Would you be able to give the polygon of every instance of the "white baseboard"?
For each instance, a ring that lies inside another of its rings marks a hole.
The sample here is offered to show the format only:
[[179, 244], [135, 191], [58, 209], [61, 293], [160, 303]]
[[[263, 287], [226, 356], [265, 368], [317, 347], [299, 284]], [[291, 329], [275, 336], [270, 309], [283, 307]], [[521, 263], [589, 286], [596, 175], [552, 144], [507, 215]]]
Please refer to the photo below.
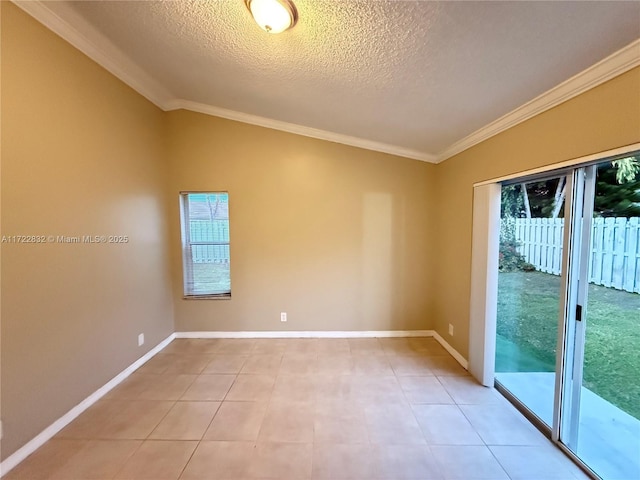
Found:
[[433, 331], [433, 336], [453, 357], [465, 370], [468, 370], [468, 361], [456, 350], [441, 336], [436, 332], [438, 331]]
[[164, 348], [175, 338], [175, 334], [172, 334], [157, 345], [143, 356], [121, 372], [108, 382], [66, 413], [2, 462], [0, 465], [0, 478], [6, 474], [55, 435], [87, 409], [124, 380], [140, 367]]
[[381, 338], [400, 337], [428, 337], [433, 336], [434, 331], [430, 330], [419, 330], [397, 331], [392, 331], [210, 331], [178, 332], [174, 333], [176, 338], [372, 338], [377, 337]]
[[55, 435], [96, 402], [164, 348], [175, 338], [376, 338], [411, 337], [432, 337], [442, 345], [460, 364], [463, 368], [468, 369], [468, 361], [450, 345], [434, 330], [419, 330], [397, 331], [257, 331], [249, 332], [243, 331], [227, 332], [213, 331], [191, 332], [176, 332], [172, 334], [140, 358], [53, 423], [0, 464], [0, 477], [6, 474]]
[[432, 337], [442, 345], [460, 364], [464, 368], [468, 370], [468, 361], [447, 342], [435, 330], [413, 330], [397, 331], [392, 331], [208, 331], [178, 332], [174, 333], [176, 338], [208, 338], [212, 339], [219, 338], [372, 338], [376, 337], [381, 338], [404, 337]]

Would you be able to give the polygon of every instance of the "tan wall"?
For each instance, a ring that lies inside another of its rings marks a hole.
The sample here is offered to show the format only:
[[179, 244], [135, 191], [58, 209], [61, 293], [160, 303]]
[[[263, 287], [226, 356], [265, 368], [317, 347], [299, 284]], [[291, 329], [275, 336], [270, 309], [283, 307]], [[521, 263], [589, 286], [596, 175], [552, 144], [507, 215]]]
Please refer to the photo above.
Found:
[[[173, 331], [166, 225], [166, 201], [162, 112], [92, 61], [8, 2], [2, 2], [2, 148], [2, 235], [129, 235], [128, 244], [2, 244], [1, 416], [4, 429], [2, 455], [3, 459], [126, 367]], [[147, 344], [137, 347], [137, 335], [144, 331]]]
[[[434, 315], [438, 332], [466, 358], [468, 352], [472, 212], [472, 192], [474, 183], [627, 145], [640, 141], [640, 68], [637, 68], [498, 135], [438, 165], [436, 170], [438, 211], [437, 224], [437, 290]], [[448, 323], [454, 325], [454, 337], [447, 334]]]
[[[434, 165], [317, 140], [186, 111], [169, 113], [171, 208], [170, 214], [176, 331], [303, 330], [403, 330], [432, 328], [431, 310], [435, 230], [433, 213]], [[178, 194], [188, 190], [203, 191], [228, 190], [230, 197], [230, 213], [232, 300], [182, 300], [182, 289]], [[288, 312], [288, 323], [280, 323], [281, 311]]]
[[[129, 235], [126, 245], [51, 244], [35, 245], [2, 244], [1, 409], [4, 431], [2, 458], [6, 457], [173, 331], [183, 331], [216, 330], [402, 330], [435, 328], [461, 353], [467, 356], [472, 190], [475, 182], [640, 141], [640, 68], [628, 73], [493, 138], [437, 166], [184, 111], [164, 113], [12, 5], [2, 1], [2, 235]], [[182, 300], [178, 192], [187, 190], [227, 190], [231, 195], [232, 300]], [[148, 343], [138, 349], [135, 337], [144, 331]], [[289, 313], [289, 323], [278, 321], [281, 310]], [[455, 337], [447, 336], [448, 323], [455, 325]]]

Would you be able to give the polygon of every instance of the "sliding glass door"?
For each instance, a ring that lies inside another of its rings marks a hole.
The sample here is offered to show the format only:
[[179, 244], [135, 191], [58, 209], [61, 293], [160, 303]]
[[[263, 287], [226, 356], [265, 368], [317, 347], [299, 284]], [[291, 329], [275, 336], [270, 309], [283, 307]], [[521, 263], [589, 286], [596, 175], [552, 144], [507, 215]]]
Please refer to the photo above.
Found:
[[582, 214], [576, 236], [572, 262], [578, 274], [577, 281], [570, 284], [569, 290], [576, 300], [569, 308], [576, 314], [568, 319], [566, 344], [575, 346], [567, 351], [568, 359], [564, 382], [565, 390], [562, 401], [559, 440], [604, 479], [640, 479], [640, 227], [640, 166], [634, 156], [601, 163], [578, 170], [584, 182]]
[[565, 170], [555, 176], [520, 180], [503, 185], [499, 260], [496, 347], [496, 384], [534, 417], [550, 436], [573, 454], [594, 473], [604, 479], [639, 479], [640, 473], [640, 155], [633, 154], [594, 164]]
[[563, 290], [561, 285], [564, 211], [567, 182], [567, 176], [563, 175], [503, 186], [501, 200], [501, 221], [499, 259], [496, 355], [496, 379], [550, 428], [553, 423], [554, 392], [556, 381], [556, 351], [558, 335], [558, 318]]

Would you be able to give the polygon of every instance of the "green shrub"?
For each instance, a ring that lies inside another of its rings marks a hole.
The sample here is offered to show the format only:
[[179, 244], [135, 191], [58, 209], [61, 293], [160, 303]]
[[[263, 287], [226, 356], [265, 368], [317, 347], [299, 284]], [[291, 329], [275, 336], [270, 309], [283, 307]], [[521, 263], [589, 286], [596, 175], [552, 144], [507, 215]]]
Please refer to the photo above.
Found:
[[518, 248], [521, 244], [517, 240], [515, 234], [515, 219], [508, 217], [502, 219], [501, 224], [499, 251], [499, 272], [527, 271], [535, 271], [535, 267], [527, 261], [523, 255], [518, 252]]

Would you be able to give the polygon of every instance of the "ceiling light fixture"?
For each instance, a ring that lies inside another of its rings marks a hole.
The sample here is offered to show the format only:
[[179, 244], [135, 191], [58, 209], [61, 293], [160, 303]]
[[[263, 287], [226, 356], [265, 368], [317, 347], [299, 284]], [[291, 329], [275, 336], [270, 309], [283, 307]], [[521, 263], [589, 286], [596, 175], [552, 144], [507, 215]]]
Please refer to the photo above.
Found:
[[280, 33], [294, 26], [297, 20], [297, 11], [294, 4], [289, 0], [245, 0], [246, 5], [258, 25], [264, 30], [269, 33]]

